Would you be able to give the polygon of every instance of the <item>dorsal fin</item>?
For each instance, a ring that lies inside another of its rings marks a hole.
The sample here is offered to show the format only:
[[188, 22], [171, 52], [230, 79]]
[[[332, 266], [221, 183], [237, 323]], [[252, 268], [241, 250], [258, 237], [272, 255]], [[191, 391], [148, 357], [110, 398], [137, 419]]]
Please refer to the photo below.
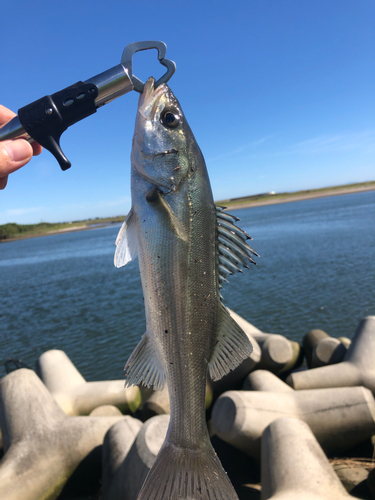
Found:
[[216, 206], [216, 214], [218, 238], [217, 247], [218, 257], [219, 263], [218, 267], [219, 275], [219, 282], [227, 281], [227, 276], [236, 272], [242, 272], [242, 267], [249, 268], [248, 263], [256, 264], [249, 254], [258, 255], [245, 241], [252, 238], [247, 233], [235, 225], [235, 221], [241, 220], [234, 216], [225, 212], [225, 207]]

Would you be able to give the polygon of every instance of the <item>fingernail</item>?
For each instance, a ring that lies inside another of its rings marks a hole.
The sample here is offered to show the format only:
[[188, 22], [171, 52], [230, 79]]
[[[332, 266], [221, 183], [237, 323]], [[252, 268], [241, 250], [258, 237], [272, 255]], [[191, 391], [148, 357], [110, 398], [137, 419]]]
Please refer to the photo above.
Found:
[[9, 142], [5, 144], [5, 149], [9, 156], [13, 162], [18, 162], [23, 161], [29, 158], [32, 153], [30, 144], [24, 140], [14, 140], [16, 141]]

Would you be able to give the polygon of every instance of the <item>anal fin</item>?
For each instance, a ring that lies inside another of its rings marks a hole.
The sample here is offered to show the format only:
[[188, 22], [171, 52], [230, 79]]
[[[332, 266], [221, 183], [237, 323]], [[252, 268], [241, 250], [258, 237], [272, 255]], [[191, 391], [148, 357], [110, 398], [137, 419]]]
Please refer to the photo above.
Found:
[[251, 343], [247, 336], [242, 329], [229, 314], [224, 305], [220, 304], [217, 333], [216, 331], [216, 345], [209, 363], [209, 372], [213, 381], [218, 380], [231, 371], [238, 367], [242, 361], [251, 355], [253, 348]]
[[152, 345], [146, 331], [141, 340], [132, 353], [125, 366], [125, 377], [126, 375], [125, 387], [129, 387], [133, 385], [138, 385], [142, 384], [147, 387], [153, 386], [155, 390], [161, 390], [164, 388], [165, 378], [165, 373], [158, 358], [158, 354]]

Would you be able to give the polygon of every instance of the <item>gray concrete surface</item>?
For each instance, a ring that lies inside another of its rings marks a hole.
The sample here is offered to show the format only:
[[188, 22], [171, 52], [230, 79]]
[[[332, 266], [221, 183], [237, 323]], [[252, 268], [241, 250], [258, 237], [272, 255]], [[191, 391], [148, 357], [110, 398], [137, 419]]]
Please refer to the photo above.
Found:
[[36, 374], [30, 369], [19, 369], [2, 378], [0, 384], [0, 426], [2, 430], [5, 455], [0, 464], [0, 500], [51, 500], [57, 498], [65, 483], [83, 459], [89, 455], [95, 448], [102, 445], [104, 437], [109, 428], [117, 422], [132, 417], [68, 417], [59, 406]]
[[89, 415], [94, 408], [105, 405], [112, 405], [117, 407], [123, 413], [135, 412], [141, 403], [141, 395], [138, 387], [124, 388], [125, 380], [119, 380], [88, 382], [82, 376], [68, 357], [65, 352], [58, 350], [50, 350], [43, 353], [39, 358], [37, 364], [37, 373], [57, 402], [67, 415]]
[[121, 468], [135, 440], [143, 425], [141, 421], [136, 419], [121, 421], [111, 427], [105, 436], [103, 445], [102, 464], [102, 496], [103, 500], [116, 498], [121, 498], [120, 491], [127, 489], [126, 482], [123, 486], [124, 477], [121, 471]]
[[243, 384], [243, 390], [254, 391], [279, 392], [291, 392], [294, 390], [274, 374], [266, 370], [256, 370], [247, 376]]
[[306, 333], [302, 343], [305, 355], [309, 368], [315, 368], [341, 362], [343, 359], [351, 342], [350, 339], [343, 337], [338, 338], [330, 337], [324, 330], [314, 329]]
[[297, 390], [330, 387], [338, 387], [361, 386], [367, 387], [375, 394], [375, 316], [367, 316], [359, 323], [351, 344], [341, 363], [308, 370], [289, 375], [286, 381], [290, 386]]
[[372, 394], [369, 390], [361, 387], [340, 388], [284, 392], [232, 391], [223, 394], [215, 403], [212, 413], [212, 425], [217, 436], [253, 457], [259, 458], [260, 450], [260, 440], [265, 427], [278, 418], [288, 416], [305, 421], [310, 427], [323, 449], [328, 453], [343, 451], [369, 438], [375, 431], [375, 402]]
[[103, 405], [95, 408], [95, 409], [90, 412], [89, 416], [101, 417], [104, 416], [104, 417], [111, 416], [122, 416], [122, 414], [120, 410], [115, 406], [111, 405]]
[[228, 308], [228, 310], [233, 319], [240, 325], [244, 332], [253, 337], [259, 345], [261, 350], [261, 359], [257, 366], [258, 369], [266, 369], [277, 374], [292, 370], [293, 368], [301, 358], [301, 350], [300, 346], [297, 342], [291, 341], [280, 335], [276, 334], [264, 333], [255, 327], [233, 311]]
[[261, 500], [347, 500], [351, 498], [332, 469], [324, 453], [307, 424], [299, 420], [291, 418], [280, 418], [271, 423], [264, 431], [262, 438], [262, 454], [261, 475], [262, 489]]
[[[104, 467], [103, 474], [103, 500], [136, 500], [139, 492], [149, 471], [150, 470], [163, 443], [166, 435], [170, 417], [169, 415], [159, 415], [149, 419], [141, 428], [137, 435], [133, 444], [129, 448], [129, 442], [125, 437], [127, 430], [124, 425], [119, 423], [108, 432], [104, 443], [103, 462]], [[104, 464], [106, 463], [111, 465], [109, 467]]]

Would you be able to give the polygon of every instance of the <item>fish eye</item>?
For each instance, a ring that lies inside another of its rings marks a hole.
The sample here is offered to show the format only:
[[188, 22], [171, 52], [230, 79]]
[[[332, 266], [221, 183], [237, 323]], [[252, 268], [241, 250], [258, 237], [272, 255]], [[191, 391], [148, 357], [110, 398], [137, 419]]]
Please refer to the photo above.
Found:
[[160, 121], [165, 127], [170, 128], [175, 128], [179, 125], [180, 121], [180, 117], [179, 114], [171, 110], [165, 110], [160, 119]]

